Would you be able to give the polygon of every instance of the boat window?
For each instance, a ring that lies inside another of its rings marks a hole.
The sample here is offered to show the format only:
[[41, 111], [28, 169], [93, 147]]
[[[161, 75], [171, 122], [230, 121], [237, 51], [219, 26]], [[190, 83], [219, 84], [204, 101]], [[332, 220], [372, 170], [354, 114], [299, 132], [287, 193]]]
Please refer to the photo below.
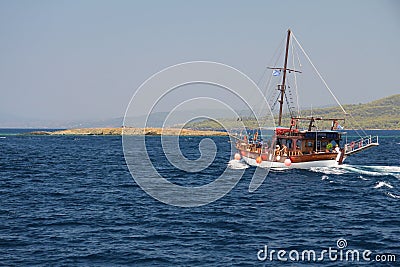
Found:
[[279, 143], [278, 143], [282, 148], [283, 145], [287, 146], [287, 140], [285, 139], [279, 139]]
[[302, 148], [302, 144], [301, 140], [297, 140], [296, 145], [297, 147], [295, 148], [300, 149]]
[[264, 144], [265, 144], [269, 147], [271, 147], [271, 145], [274, 141], [273, 138], [274, 134], [274, 130], [265, 129], [261, 129], [260, 132], [259, 138], [261, 138], [262, 139]]
[[333, 146], [333, 149], [336, 145], [337, 143], [339, 145], [337, 141], [336, 140], [332, 140], [331, 142]]
[[329, 142], [323, 141], [322, 144], [322, 148], [326, 148], [326, 147], [328, 143]]
[[292, 140], [290, 139], [288, 139], [286, 143], [287, 143], [286, 146], [290, 149], [292, 149]]

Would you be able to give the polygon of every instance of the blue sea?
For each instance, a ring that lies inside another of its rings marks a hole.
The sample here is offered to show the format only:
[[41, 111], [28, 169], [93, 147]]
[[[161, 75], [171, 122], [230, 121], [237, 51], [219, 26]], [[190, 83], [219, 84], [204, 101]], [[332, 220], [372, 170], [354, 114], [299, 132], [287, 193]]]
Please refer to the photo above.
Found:
[[[244, 175], [232, 191], [216, 201], [204, 206], [189, 208], [170, 206], [152, 198], [135, 183], [125, 162], [120, 136], [40, 136], [18, 135], [31, 130], [0, 129], [0, 265], [5, 266], [274, 266], [282, 264], [292, 266], [331, 266], [362, 265], [399, 266], [400, 258], [400, 131], [372, 131], [380, 136], [380, 146], [348, 158], [342, 168], [318, 168], [307, 170], [270, 171], [262, 185], [252, 194], [248, 189], [255, 167], [244, 169]], [[216, 159], [207, 170], [195, 174], [177, 169], [166, 160], [161, 151], [159, 137], [149, 137], [145, 139], [153, 162], [172, 183], [197, 186], [211, 182], [225, 170], [234, 153], [227, 137], [212, 137], [217, 147]], [[181, 137], [180, 144], [183, 154], [195, 160], [200, 154], [198, 147], [201, 137]], [[360, 260], [350, 262], [343, 257], [350, 250], [360, 251]], [[321, 250], [337, 249], [336, 259], [330, 259], [326, 253], [320, 261]], [[316, 251], [317, 260], [301, 258], [305, 251]], [[367, 255], [364, 260], [361, 255], [364, 251]]]

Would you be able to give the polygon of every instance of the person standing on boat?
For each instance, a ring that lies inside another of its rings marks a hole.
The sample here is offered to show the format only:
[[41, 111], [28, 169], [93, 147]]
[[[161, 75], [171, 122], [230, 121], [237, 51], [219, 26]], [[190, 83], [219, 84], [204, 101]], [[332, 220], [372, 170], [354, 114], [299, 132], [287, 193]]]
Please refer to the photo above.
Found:
[[340, 149], [337, 143], [335, 147], [335, 152], [338, 153], [340, 152]]
[[281, 152], [283, 156], [287, 156], [288, 150], [287, 146], [284, 144], [282, 144], [282, 147]]
[[277, 144], [274, 152], [275, 156], [279, 156], [280, 154], [280, 146], [278, 145]]
[[336, 144], [335, 148], [335, 152], [339, 155], [337, 155], [335, 160], [337, 160], [335, 161], [339, 163], [337, 164], [342, 164], [343, 159], [342, 157], [341, 159], [342, 155], [341, 149], [340, 149], [338, 144]]

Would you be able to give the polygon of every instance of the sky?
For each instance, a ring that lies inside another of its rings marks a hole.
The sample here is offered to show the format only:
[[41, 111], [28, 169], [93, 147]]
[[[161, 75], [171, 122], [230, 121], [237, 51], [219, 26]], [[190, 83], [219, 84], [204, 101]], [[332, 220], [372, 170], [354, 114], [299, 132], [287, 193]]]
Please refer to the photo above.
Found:
[[[123, 116], [130, 99], [137, 88], [152, 75], [169, 66], [187, 61], [202, 60], [220, 62], [238, 69], [255, 81], [259, 80], [288, 28], [291, 28], [341, 103], [362, 103], [399, 93], [400, 48], [400, 2], [395, 0], [313, 1], [155, 1], [50, 0], [26, 1], [0, 0], [0, 120], [6, 118], [27, 118], [47, 120], [92, 120], [114, 118]], [[317, 98], [318, 105], [330, 104], [321, 93]], [[305, 98], [302, 105], [310, 105]]]

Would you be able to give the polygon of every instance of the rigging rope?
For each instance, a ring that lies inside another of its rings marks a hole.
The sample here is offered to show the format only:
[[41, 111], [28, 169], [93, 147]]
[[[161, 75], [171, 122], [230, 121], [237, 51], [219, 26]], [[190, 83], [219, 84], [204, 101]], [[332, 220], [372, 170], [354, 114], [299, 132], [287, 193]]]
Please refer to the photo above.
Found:
[[[281, 48], [283, 43], [285, 39], [286, 38], [283, 38], [280, 43], [278, 47], [276, 49], [272, 57], [269, 62], [272, 62], [274, 58], [275, 58], [278, 53], [279, 49]], [[261, 81], [263, 78], [268, 69], [269, 68], [265, 68], [262, 75], [261, 76], [257, 83], [258, 86], [260, 86]], [[279, 54], [279, 55], [276, 60], [274, 66], [278, 63], [277, 62], [282, 54], [283, 51], [282, 50]], [[267, 88], [265, 89], [268, 89], [268, 85]], [[265, 93], [267, 93], [266, 91]]]
[[[349, 115], [352, 119], [354, 119], [355, 124], [360, 128], [364, 135], [367, 135], [367, 133], [357, 123], [355, 119], [351, 114], [346, 112], [346, 111], [327, 84], [326, 82], [315, 66], [312, 62], [310, 58], [301, 45], [293, 33], [292, 31], [292, 36], [300, 48], [303, 53], [306, 57], [315, 71], [326, 87], [334, 99], [340, 107], [344, 113], [345, 115]], [[356, 129], [354, 129], [358, 136], [359, 134], [360, 138], [361, 136]]]
[[315, 66], [312, 62], [310, 58], [296, 38], [292, 32], [292, 35], [294, 39], [299, 46], [302, 51], [314, 69], [318, 75], [320, 79], [321, 79], [325, 86], [328, 90], [337, 103], [345, 114], [348, 114], [343, 107], [339, 101], [333, 93], [322, 76], [319, 72]]
[[[283, 53], [282, 47], [285, 40], [285, 37], [283, 37], [279, 45], [275, 50], [274, 53], [269, 62], [273, 62], [275, 58], [275, 60], [273, 66], [276, 66]], [[272, 72], [265, 87], [264, 96], [267, 100], [275, 98], [275, 95], [276, 91], [270, 89], [271, 82], [273, 77]], [[258, 114], [262, 114], [262, 110], [267, 109], [267, 104], [266, 106], [265, 101], [260, 100], [261, 103]], [[263, 73], [258, 81], [257, 85], [261, 87], [260, 84], [268, 69], [267, 67], [263, 72]], [[275, 105], [271, 106], [270, 102], [269, 104], [271, 112], [273, 110]]]
[[[301, 117], [300, 111], [299, 98], [298, 88], [297, 81], [297, 76], [295, 71], [294, 73], [294, 77], [295, 89], [297, 104], [297, 113], [298, 117]], [[294, 46], [292, 42], [292, 51], [293, 59], [292, 57], [293, 65], [293, 69], [296, 69], [295, 66]], [[300, 62], [299, 57], [298, 57], [299, 65], [301, 66]], [[298, 56], [298, 54], [296, 55]]]
[[290, 106], [287, 96], [286, 92], [284, 96], [285, 96], [287, 106], [291, 117], [294, 117], [293, 114], [292, 108], [294, 108]]

